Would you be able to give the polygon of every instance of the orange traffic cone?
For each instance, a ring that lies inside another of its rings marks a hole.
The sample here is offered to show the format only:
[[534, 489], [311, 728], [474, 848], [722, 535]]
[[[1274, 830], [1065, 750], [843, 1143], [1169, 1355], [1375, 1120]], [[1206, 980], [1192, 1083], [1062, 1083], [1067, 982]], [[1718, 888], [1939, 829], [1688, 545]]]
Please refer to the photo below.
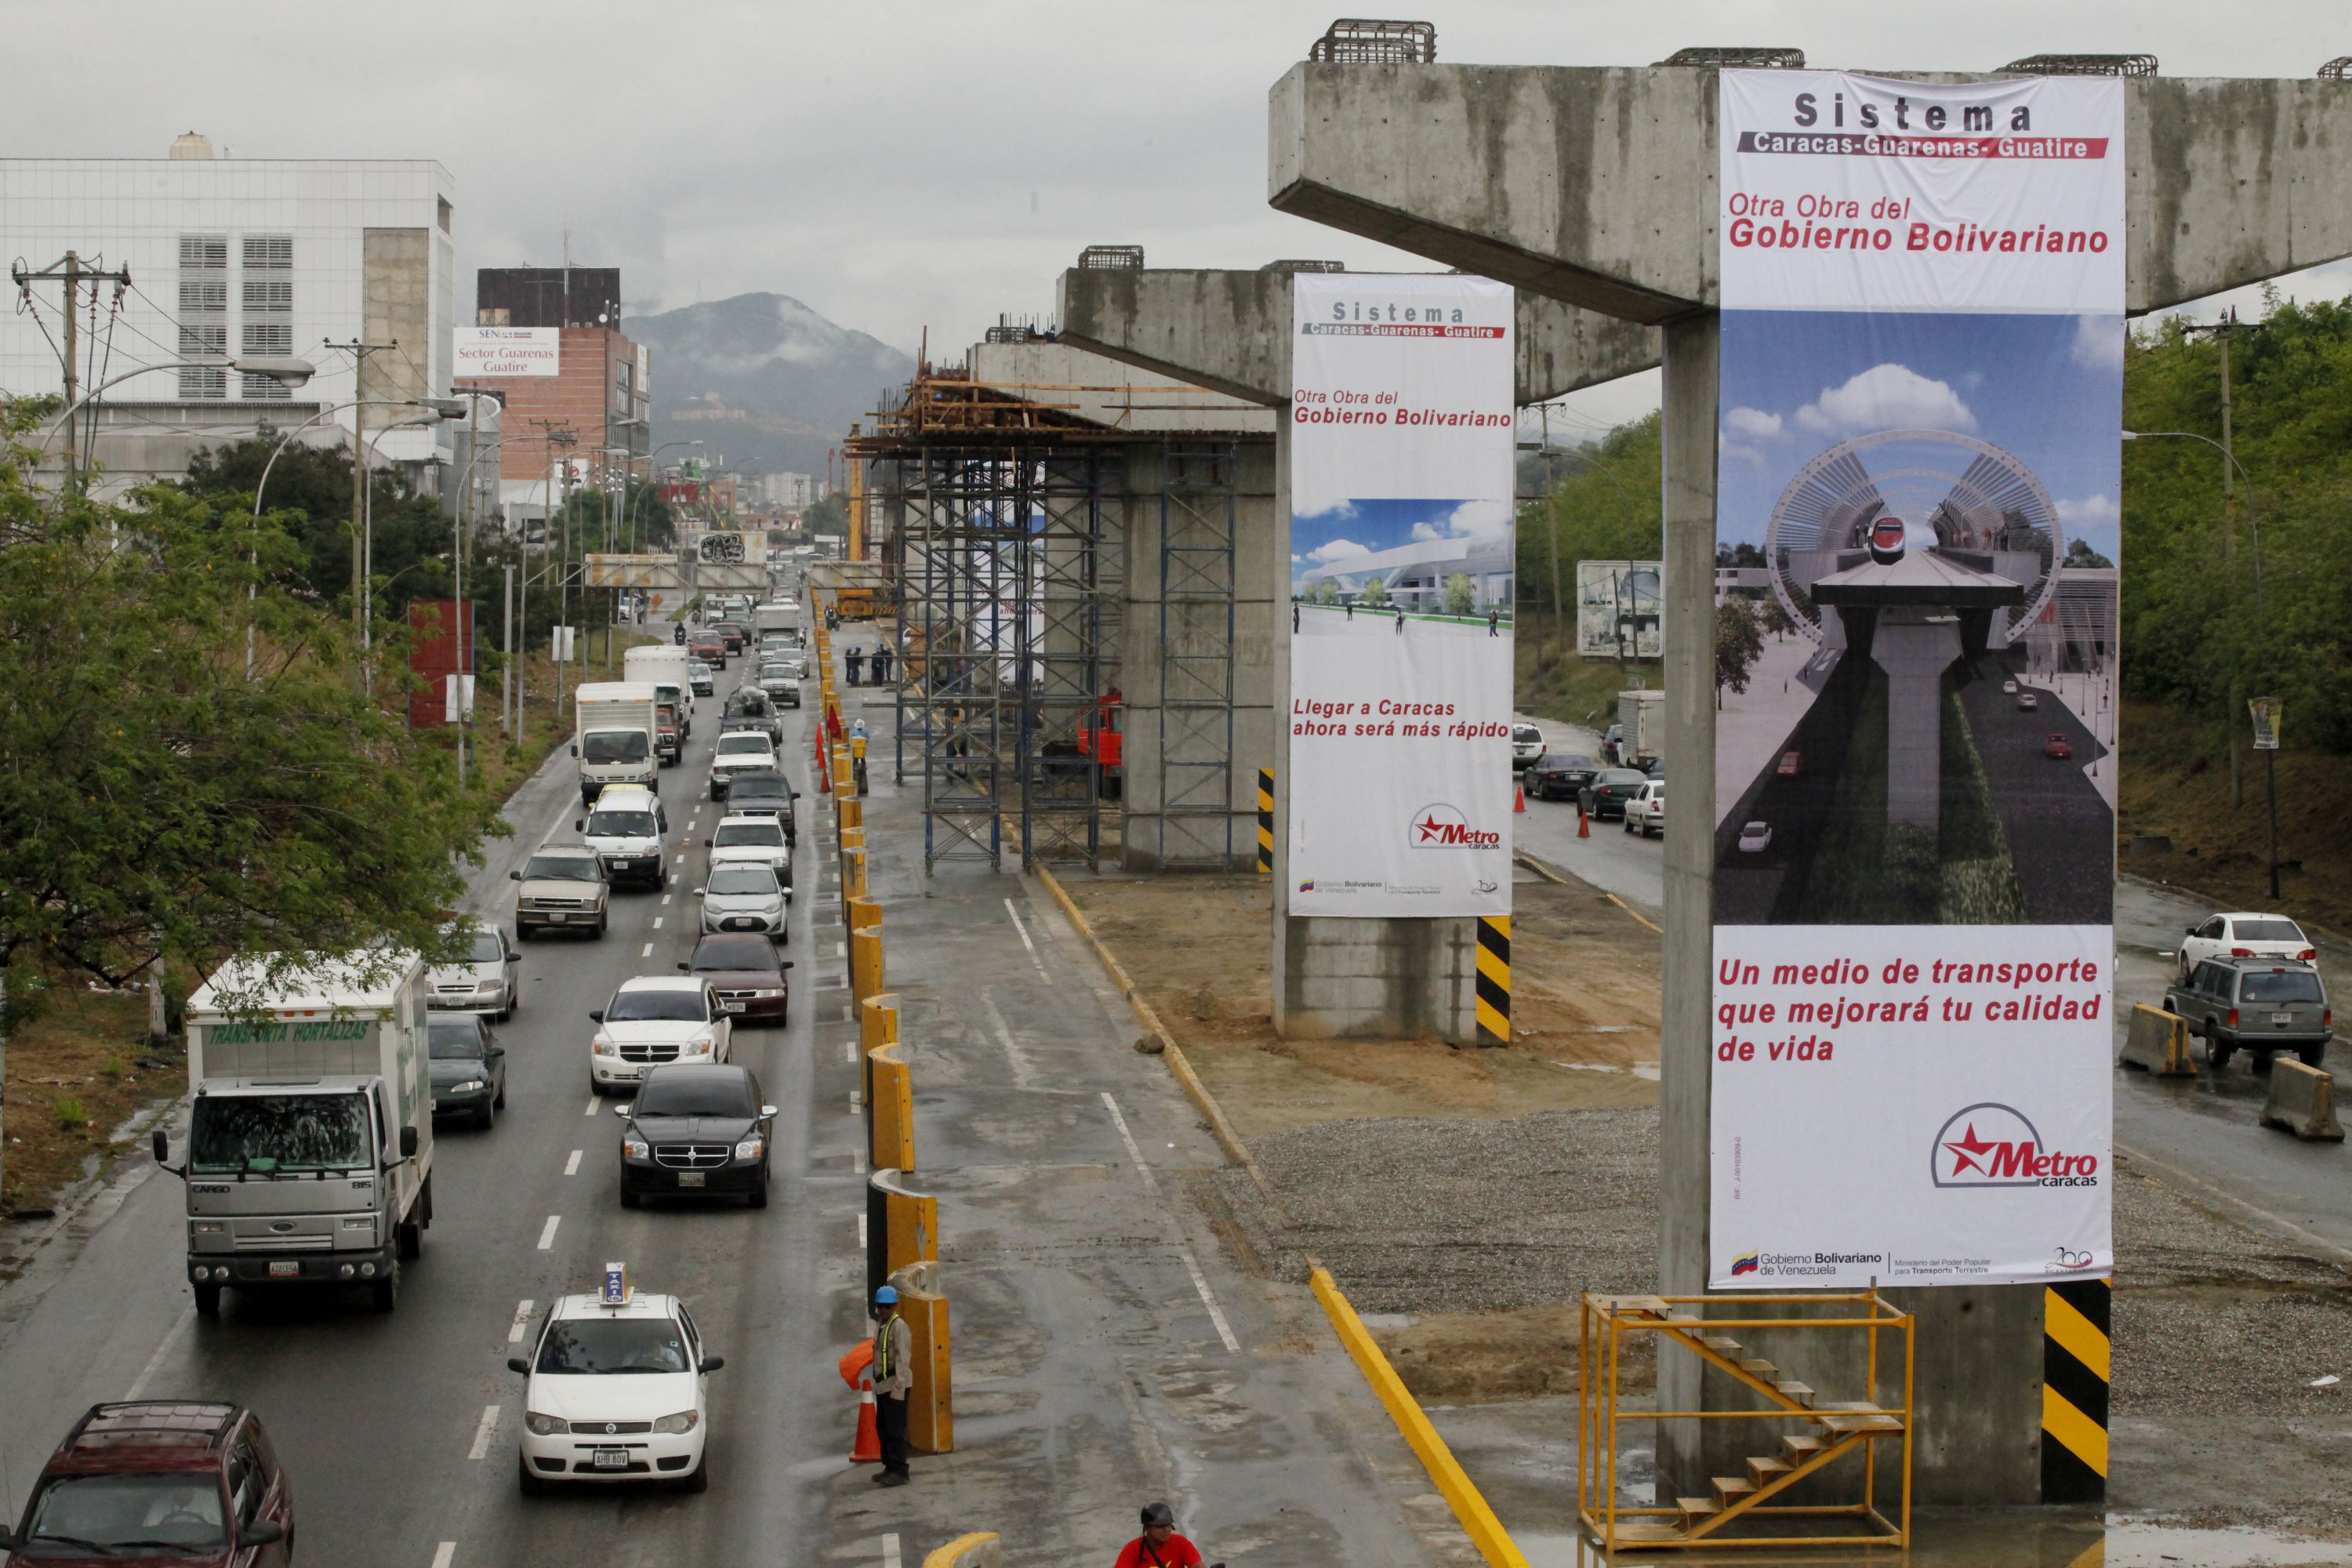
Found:
[[879, 1462], [882, 1457], [879, 1447], [876, 1396], [868, 1382], [861, 1384], [856, 1431], [850, 1460], [853, 1464]]
[[1527, 809], [1525, 802], [1524, 785], [1515, 785], [1515, 798], [1514, 814], [1525, 814]]
[[818, 783], [818, 794], [831, 794], [829, 774], [831, 771], [824, 759], [821, 738], [814, 748], [815, 763], [814, 769]]
[[1588, 814], [1584, 806], [1580, 802], [1578, 837], [1589, 839], [1591, 836]]

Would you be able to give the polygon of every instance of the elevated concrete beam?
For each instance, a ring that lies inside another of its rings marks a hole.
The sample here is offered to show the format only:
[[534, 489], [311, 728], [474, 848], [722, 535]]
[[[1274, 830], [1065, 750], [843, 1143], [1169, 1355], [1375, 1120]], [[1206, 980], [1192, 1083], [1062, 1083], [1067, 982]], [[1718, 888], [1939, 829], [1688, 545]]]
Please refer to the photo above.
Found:
[[[1307, 62], [1294, 67], [1270, 92], [1269, 200], [1275, 207], [1601, 313], [1654, 324], [1718, 304], [1717, 79], [1713, 70], [1660, 68], [1379, 67]], [[2144, 79], [2126, 80], [2128, 310], [2142, 313], [2352, 255], [2352, 84], [2320, 79]], [[1958, 83], [1982, 77], [1939, 73], [1905, 79]]]
[[[1058, 312], [1062, 340], [1105, 356], [1269, 406], [1287, 402], [1291, 387], [1291, 273], [1210, 269], [1071, 269], [1061, 279]], [[1522, 293], [1517, 308], [1517, 402], [1526, 405], [1654, 367], [1660, 361], [1660, 338], [1652, 328]]]

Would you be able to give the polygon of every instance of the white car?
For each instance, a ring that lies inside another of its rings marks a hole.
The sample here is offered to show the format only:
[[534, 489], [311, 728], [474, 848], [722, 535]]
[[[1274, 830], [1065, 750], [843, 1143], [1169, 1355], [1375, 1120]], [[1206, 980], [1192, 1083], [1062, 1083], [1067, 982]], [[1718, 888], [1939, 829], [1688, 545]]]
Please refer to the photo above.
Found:
[[709, 798], [714, 801], [724, 799], [733, 773], [752, 770], [775, 771], [779, 766], [775, 748], [766, 735], [757, 731], [737, 730], [725, 732], [719, 738], [709, 773]]
[[731, 1020], [708, 984], [691, 975], [635, 977], [623, 983], [606, 1006], [588, 1016], [599, 1026], [592, 1039], [592, 1089], [599, 1095], [635, 1086], [652, 1067], [673, 1061], [704, 1064], [726, 1062], [731, 1054]]
[[667, 887], [667, 812], [655, 792], [642, 785], [607, 786], [589, 814], [574, 826], [596, 852], [611, 882], [635, 881], [659, 889]]
[[1663, 836], [1664, 824], [1664, 780], [1653, 780], [1643, 784], [1626, 803], [1622, 818], [1624, 830], [1629, 833], [1639, 833], [1644, 837]]
[[485, 1013], [502, 1022], [512, 1016], [519, 1005], [519, 954], [497, 927], [467, 922], [464, 933], [469, 944], [466, 960], [427, 970], [427, 1009]]
[[696, 895], [702, 901], [701, 929], [704, 933], [729, 931], [757, 931], [782, 938], [788, 929], [790, 889], [769, 866], [760, 862], [738, 861], [713, 866], [707, 883]]
[[685, 1304], [675, 1296], [627, 1290], [624, 1272], [608, 1268], [608, 1279], [622, 1280], [620, 1289], [563, 1296], [555, 1302], [529, 1357], [510, 1357], [507, 1365], [526, 1377], [519, 1460], [520, 1488], [525, 1494], [538, 1494], [556, 1481], [608, 1482], [666, 1480], [689, 1493], [707, 1490], [708, 1374], [721, 1368], [724, 1358], [709, 1354]]
[[749, 862], [768, 867], [782, 881], [790, 879], [792, 851], [782, 823], [775, 816], [724, 816], [718, 824], [711, 838], [705, 840], [711, 869], [715, 872], [723, 866]]
[[1745, 823], [1738, 839], [1738, 849], [1744, 853], [1760, 853], [1769, 847], [1772, 838], [1772, 830], [1768, 823], [1759, 820]]
[[688, 678], [692, 695], [698, 697], [714, 695], [716, 673], [708, 662], [698, 659], [690, 659], [688, 665]]
[[1525, 723], [1513, 723], [1510, 735], [1512, 765], [1515, 770], [1524, 769], [1543, 754], [1546, 742], [1538, 726]]
[[2241, 912], [2214, 915], [2197, 925], [2189, 927], [2179, 955], [2178, 976], [2184, 984], [2198, 963], [2216, 957], [2263, 957], [2295, 959], [2306, 963], [2316, 963], [2315, 946], [2293, 920], [2279, 914]]

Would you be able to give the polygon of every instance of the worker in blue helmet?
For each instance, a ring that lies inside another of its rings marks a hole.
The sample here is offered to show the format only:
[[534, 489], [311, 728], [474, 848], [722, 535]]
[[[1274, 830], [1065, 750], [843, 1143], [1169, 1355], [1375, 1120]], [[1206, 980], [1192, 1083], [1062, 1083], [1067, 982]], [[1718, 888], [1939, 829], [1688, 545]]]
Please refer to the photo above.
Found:
[[877, 1485], [903, 1486], [909, 1481], [908, 1428], [912, 1365], [912, 1341], [910, 1326], [898, 1314], [898, 1292], [887, 1283], [876, 1290], [871, 1312], [877, 1326], [871, 1375], [876, 1402], [877, 1426], [883, 1468], [873, 1479]]

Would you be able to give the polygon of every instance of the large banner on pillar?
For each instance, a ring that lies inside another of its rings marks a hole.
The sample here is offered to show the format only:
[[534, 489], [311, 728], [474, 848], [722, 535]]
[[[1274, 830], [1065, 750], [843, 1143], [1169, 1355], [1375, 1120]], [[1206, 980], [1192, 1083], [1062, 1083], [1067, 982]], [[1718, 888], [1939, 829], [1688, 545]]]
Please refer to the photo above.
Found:
[[2112, 927], [2125, 181], [2123, 84], [2111, 79], [2020, 79], [1949, 86], [1824, 72], [1727, 71], [1721, 77], [1719, 557], [1760, 569], [1767, 586], [1725, 593], [1717, 616], [1711, 1282], [1718, 1288], [1973, 1284], [2105, 1273], [2110, 1267]]
[[1508, 286], [1459, 275], [1296, 274], [1289, 472], [1292, 510], [1286, 908], [1294, 914], [1367, 918], [1498, 915], [1510, 912], [1512, 634], [1516, 393], [1513, 291]]

